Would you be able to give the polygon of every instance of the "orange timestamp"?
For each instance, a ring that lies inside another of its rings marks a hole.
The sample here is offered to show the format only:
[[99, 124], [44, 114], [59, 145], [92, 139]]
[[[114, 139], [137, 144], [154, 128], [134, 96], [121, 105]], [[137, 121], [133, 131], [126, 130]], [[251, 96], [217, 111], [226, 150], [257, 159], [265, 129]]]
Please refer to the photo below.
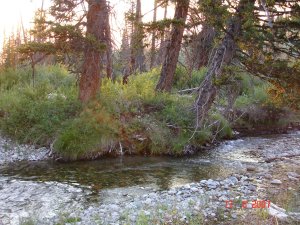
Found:
[[[242, 200], [242, 207], [243, 209], [248, 208], [248, 204], [251, 203], [251, 208], [255, 208], [260, 209], [270, 208], [271, 202], [270, 200], [256, 200], [250, 201], [246, 200]], [[233, 208], [234, 206], [234, 201], [232, 200], [227, 200], [225, 201], [226, 205], [226, 208]]]

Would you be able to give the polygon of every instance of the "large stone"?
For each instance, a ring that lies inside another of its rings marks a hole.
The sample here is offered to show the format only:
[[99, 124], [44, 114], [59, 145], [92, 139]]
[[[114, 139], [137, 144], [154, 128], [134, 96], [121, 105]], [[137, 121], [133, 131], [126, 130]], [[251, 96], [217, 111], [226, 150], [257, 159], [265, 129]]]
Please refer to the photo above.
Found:
[[168, 192], [169, 195], [172, 195], [176, 194], [176, 190], [174, 189], [170, 189]]

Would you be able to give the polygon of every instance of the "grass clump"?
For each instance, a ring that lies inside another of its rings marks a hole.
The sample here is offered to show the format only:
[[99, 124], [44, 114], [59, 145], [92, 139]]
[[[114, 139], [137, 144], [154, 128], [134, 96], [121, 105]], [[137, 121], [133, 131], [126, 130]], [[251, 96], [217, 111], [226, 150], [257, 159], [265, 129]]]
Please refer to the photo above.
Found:
[[106, 111], [102, 105], [94, 103], [83, 110], [80, 115], [71, 120], [66, 123], [60, 131], [54, 145], [54, 147], [60, 155], [69, 160], [74, 160], [82, 158], [92, 158], [96, 154], [102, 154], [110, 149], [114, 147], [114, 143], [116, 142], [119, 125], [118, 121], [113, 118], [110, 113]]

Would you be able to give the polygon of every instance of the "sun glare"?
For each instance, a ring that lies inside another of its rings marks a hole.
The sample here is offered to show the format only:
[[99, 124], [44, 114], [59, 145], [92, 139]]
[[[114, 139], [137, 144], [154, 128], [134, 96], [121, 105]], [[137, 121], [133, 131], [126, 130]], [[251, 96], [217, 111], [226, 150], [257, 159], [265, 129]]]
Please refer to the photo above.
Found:
[[5, 0], [4, 2], [3, 0], [0, 10], [0, 41], [1, 45], [3, 43], [4, 35], [7, 36], [16, 31], [17, 27], [20, 26], [22, 20], [24, 25], [26, 28], [30, 27], [31, 23], [32, 23], [34, 11], [39, 7], [41, 7], [42, 1], [40, 0]]
[[[5, 37], [8, 37], [11, 33], [16, 31], [20, 26], [22, 21], [25, 28], [27, 29], [31, 27], [33, 21], [34, 13], [37, 9], [41, 7], [44, 1], [44, 8], [47, 9], [51, 3], [51, 0], [4, 0], [0, 8], [0, 46], [2, 46]], [[110, 6], [112, 6], [114, 14], [112, 16], [112, 25], [113, 35], [116, 41], [119, 42], [121, 38], [121, 34], [120, 30], [124, 25], [124, 11], [128, 9], [127, 5], [124, 0], [110, 0]], [[152, 17], [152, 12], [154, 4], [154, 0], [151, 1], [147, 0], [142, 0], [142, 13], [144, 16], [143, 21], [151, 21]], [[158, 9], [158, 19], [161, 19], [163, 16], [163, 9]], [[168, 16], [172, 16], [172, 7], [169, 11]], [[118, 45], [119, 43], [115, 43]]]

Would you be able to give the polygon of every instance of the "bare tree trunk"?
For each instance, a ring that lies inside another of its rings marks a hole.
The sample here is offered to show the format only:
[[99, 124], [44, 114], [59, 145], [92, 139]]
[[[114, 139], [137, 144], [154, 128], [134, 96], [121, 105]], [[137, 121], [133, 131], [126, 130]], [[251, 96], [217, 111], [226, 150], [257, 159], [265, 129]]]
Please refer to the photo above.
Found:
[[[163, 63], [163, 59], [165, 58], [166, 41], [165, 38], [166, 40], [166, 30], [165, 28], [162, 34], [162, 37], [161, 37], [159, 50], [156, 62], [157, 65], [161, 65]], [[166, 0], [164, 14], [164, 19], [165, 21], [167, 17], [168, 7], [168, 0]]]
[[172, 87], [177, 63], [181, 46], [181, 42], [183, 37], [184, 27], [187, 16], [189, 4], [189, 0], [179, 0], [176, 6], [174, 19], [177, 21], [181, 21], [181, 24], [175, 25], [173, 27], [171, 33], [171, 39], [168, 43], [166, 49], [166, 54], [161, 72], [160, 79], [156, 87], [156, 90], [161, 91], [170, 91]]
[[143, 32], [142, 23], [141, 4], [141, 0], [137, 0], [136, 7], [135, 17], [134, 26], [134, 30], [132, 35], [131, 46], [131, 73], [133, 73], [137, 71], [142, 72], [146, 71], [145, 63], [145, 59], [143, 41]]
[[127, 80], [130, 74], [130, 59], [131, 55], [130, 51], [129, 40], [127, 29], [127, 25], [126, 23], [125, 28], [123, 31], [121, 48], [120, 55], [120, 59], [122, 67], [123, 83], [124, 84], [128, 83], [127, 82]]
[[[150, 68], [151, 70], [154, 67], [156, 55], [156, 50], [155, 46], [156, 40], [156, 36], [155, 38], [156, 33], [154, 30], [152, 33], [151, 50]], [[156, 22], [157, 18], [157, 0], [154, 0], [154, 7], [153, 18], [153, 22]]]
[[[101, 56], [102, 54], [98, 48], [89, 43], [85, 46], [84, 57], [83, 70], [80, 78], [79, 91], [79, 98], [82, 102], [86, 102], [95, 97], [100, 87], [101, 60], [102, 60]], [[105, 9], [107, 8], [106, 4], [106, 0], [91, 0], [88, 2], [87, 25], [86, 35], [95, 37], [97, 41], [101, 41], [105, 39], [105, 35], [104, 33], [106, 24], [105, 23], [107, 14], [106, 16]]]
[[241, 32], [241, 28], [247, 17], [244, 15], [246, 11], [249, 6], [253, 7], [255, 0], [241, 0], [239, 3], [236, 15], [231, 19], [228, 25], [226, 34], [222, 41], [220, 45], [217, 49], [212, 59], [207, 72], [204, 80], [199, 89], [198, 94], [195, 105], [197, 112], [197, 121], [196, 128], [203, 126], [204, 119], [205, 119], [217, 95], [219, 87], [215, 82], [223, 76], [222, 70], [224, 65], [228, 65], [232, 60], [236, 52], [236, 39], [240, 36]]
[[105, 15], [106, 13], [105, 19], [106, 17], [105, 26], [106, 44], [106, 74], [107, 78], [112, 79], [113, 68], [112, 59], [112, 41], [110, 25], [109, 18], [109, 10], [110, 6], [108, 4], [106, 0], [106, 5]]

